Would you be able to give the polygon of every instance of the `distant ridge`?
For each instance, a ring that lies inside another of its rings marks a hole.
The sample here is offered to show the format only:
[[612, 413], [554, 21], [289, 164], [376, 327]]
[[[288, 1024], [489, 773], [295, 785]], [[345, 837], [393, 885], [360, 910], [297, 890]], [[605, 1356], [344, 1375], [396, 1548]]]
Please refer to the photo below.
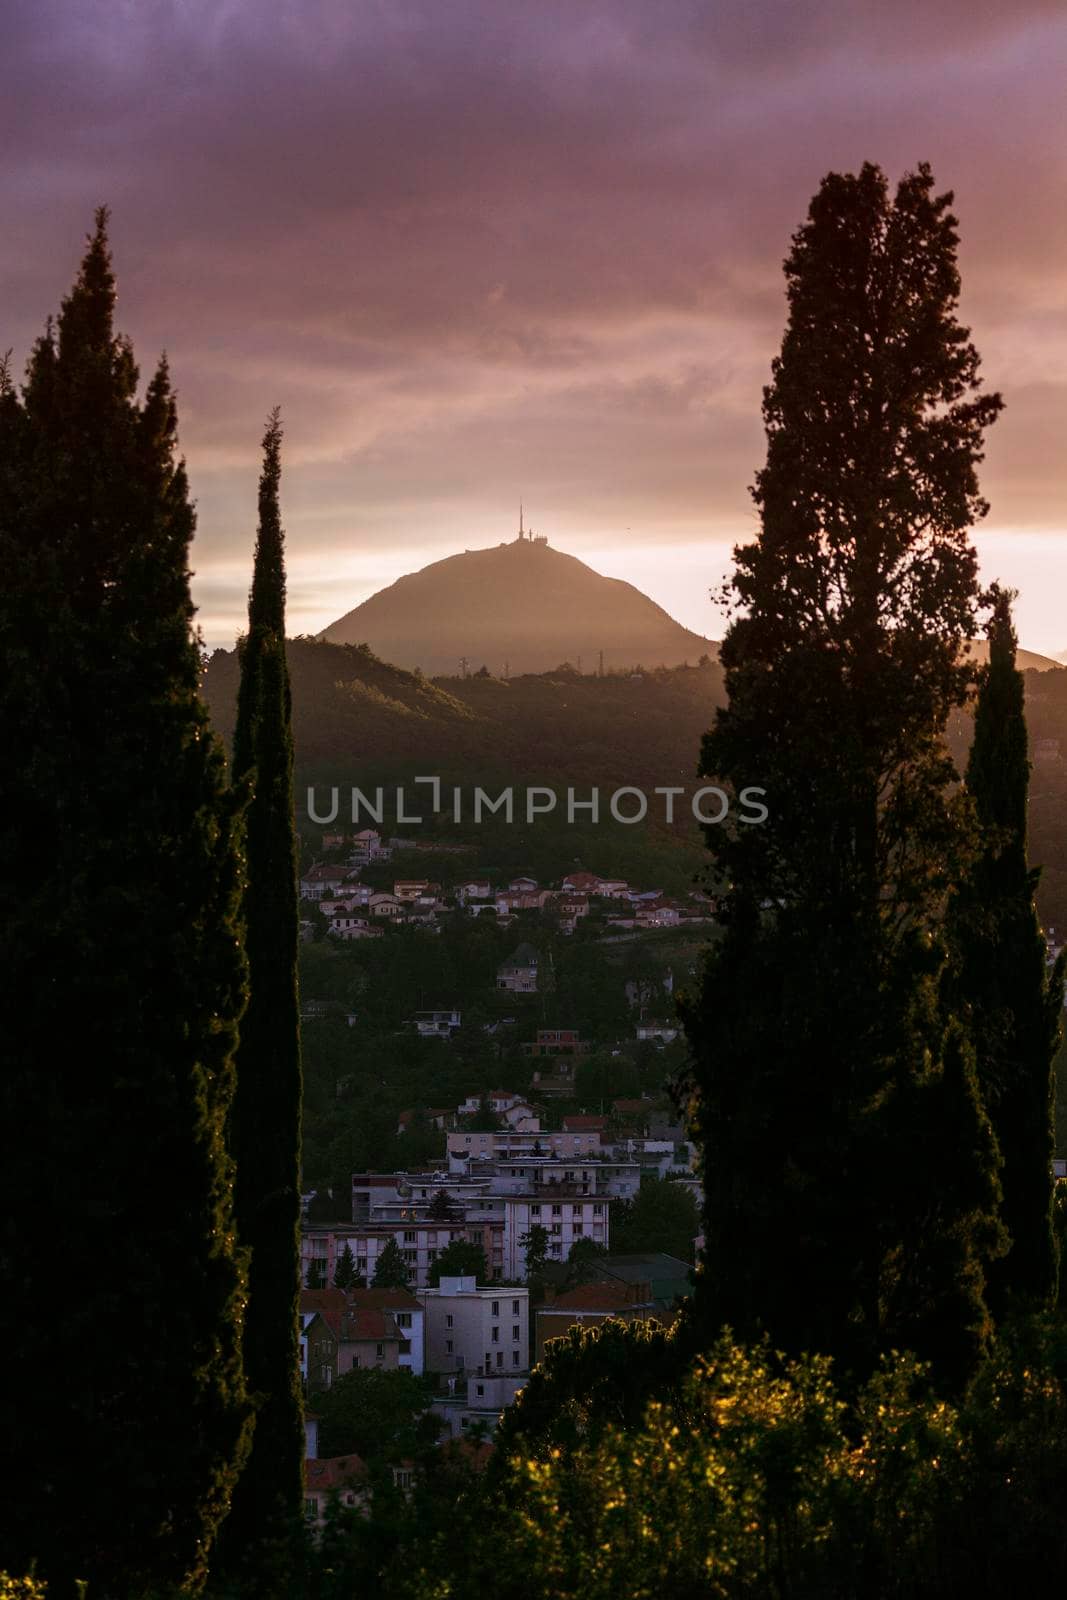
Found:
[[[1064, 662], [1055, 658], [1030, 651], [1020, 647], [1017, 651], [1016, 658], [1018, 670], [1034, 670], [1043, 671], [1061, 668]], [[983, 663], [988, 660], [988, 642], [984, 640], [970, 641], [967, 652], [971, 658]]]
[[624, 581], [604, 577], [573, 556], [554, 549], [541, 537], [522, 536], [508, 543], [454, 555], [399, 579], [324, 629], [317, 637], [333, 643], [366, 643], [377, 656], [409, 670], [419, 667], [427, 676], [459, 675], [464, 659], [470, 673], [485, 665], [493, 675], [547, 672], [567, 661], [587, 673], [620, 668], [695, 665], [702, 654], [716, 655], [715, 643], [683, 627], [651, 599]]

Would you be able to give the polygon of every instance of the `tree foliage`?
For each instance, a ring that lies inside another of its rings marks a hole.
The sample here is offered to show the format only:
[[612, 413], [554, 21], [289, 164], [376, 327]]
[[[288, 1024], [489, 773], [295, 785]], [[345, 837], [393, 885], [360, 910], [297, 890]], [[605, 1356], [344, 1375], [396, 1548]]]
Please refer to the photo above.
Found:
[[619, 1254], [661, 1252], [692, 1264], [695, 1259], [695, 1240], [700, 1230], [699, 1210], [691, 1192], [680, 1183], [653, 1178], [643, 1182], [634, 1200], [626, 1200], [613, 1205], [611, 1221], [611, 1250]]
[[483, 1246], [473, 1241], [463, 1240], [452, 1240], [429, 1266], [429, 1281], [431, 1287], [438, 1287], [442, 1276], [473, 1276], [477, 1283], [484, 1285], [489, 1281], [489, 1270]]
[[373, 1288], [407, 1288], [409, 1283], [409, 1272], [401, 1250], [395, 1239], [390, 1239], [378, 1256], [372, 1282]]
[[350, 1242], [346, 1240], [343, 1249], [337, 1258], [334, 1276], [334, 1287], [340, 1289], [353, 1289], [365, 1286], [363, 1277], [358, 1270], [355, 1257], [352, 1251]]
[[[241, 648], [241, 679], [233, 754], [234, 782], [248, 788], [244, 906], [249, 967], [249, 1004], [242, 1022], [237, 1062], [237, 1086], [229, 1124], [229, 1140], [236, 1162], [235, 1209], [239, 1235], [250, 1254], [248, 1303], [245, 1326], [245, 1367], [258, 1404], [251, 1454], [237, 1490], [224, 1541], [223, 1559], [247, 1572], [253, 1570], [264, 1524], [299, 1527], [303, 1488], [304, 1437], [298, 1351], [301, 1100], [302, 1087], [297, 976], [297, 852], [293, 810], [291, 702], [286, 654], [284, 541], [279, 508], [281, 426], [275, 410], [264, 434], [258, 529], [249, 606], [249, 630]], [[281, 1593], [284, 1583], [272, 1551], [269, 1571], [273, 1592]]]
[[[968, 692], [963, 643], [973, 633], [978, 593], [970, 525], [985, 513], [974, 470], [1001, 399], [981, 393], [977, 352], [956, 317], [959, 280], [951, 194], [936, 195], [927, 165], [904, 177], [891, 198], [883, 172], [868, 164], [857, 174], [825, 178], [785, 261], [790, 319], [763, 403], [768, 455], [752, 492], [762, 521], [758, 540], [737, 549], [731, 596], [746, 612], [734, 618], [721, 649], [729, 700], [702, 744], [701, 771], [736, 791], [755, 783], [766, 790], [767, 822], [706, 829], [716, 881], [730, 886], [720, 901], [724, 938], [711, 950], [697, 992], [682, 997], [693, 1062], [678, 1086], [704, 1161], [706, 1260], [699, 1293], [709, 1339], [726, 1323], [748, 1338], [766, 1330], [789, 1351], [832, 1351], [869, 1372], [881, 1351], [913, 1338], [920, 1353], [939, 1351], [945, 1381], [958, 1381], [990, 1337], [983, 1271], [998, 1251], [996, 1151], [977, 1091], [970, 1046], [954, 1037], [941, 996], [944, 896], [962, 869], [969, 838], [943, 738], [949, 714]], [[923, 1161], [907, 1154], [914, 1130], [921, 1130]], [[943, 1156], [960, 1187], [945, 1181]]]
[[316, 1396], [315, 1405], [319, 1418], [319, 1447], [321, 1456], [328, 1457], [356, 1453], [368, 1462], [385, 1458], [397, 1460], [413, 1451], [416, 1423], [427, 1407], [426, 1389], [421, 1380], [406, 1369], [365, 1368], [341, 1375], [329, 1388]]
[[[234, 1089], [233, 1055], [245, 996], [245, 965], [239, 933], [239, 806], [199, 694], [200, 665], [189, 588], [189, 549], [195, 521], [176, 441], [177, 413], [165, 359], [137, 400], [139, 373], [129, 341], [114, 331], [115, 282], [102, 209], [73, 289], [33, 350], [22, 392], [0, 379], [0, 717], [5, 749], [0, 865], [3, 965], [11, 1005], [4, 1020], [3, 1178], [13, 1187], [0, 1253], [0, 1314], [12, 1391], [5, 1406], [7, 1560], [23, 1570], [35, 1557], [52, 1590], [84, 1578], [102, 1592], [136, 1596], [153, 1586], [199, 1584], [246, 1450], [250, 1417], [241, 1357], [246, 1279], [232, 1212], [233, 1167], [223, 1136]], [[41, 1288], [41, 1240], [64, 1240], [63, 1310]]]
[[1027, 852], [1027, 806], [1030, 770], [1021, 673], [1017, 669], [1010, 593], [994, 588], [992, 615], [988, 626], [989, 662], [982, 672], [966, 781], [984, 843], [951, 902], [950, 927], [957, 959], [945, 985], [951, 1001], [966, 1015], [976, 1048], [979, 1087], [1002, 1155], [1003, 1218], [1011, 1247], [991, 1269], [991, 1293], [998, 1312], [1014, 1304], [1051, 1307], [1057, 1297], [1058, 1249], [1053, 1220], [1054, 1064], [1062, 1033], [1063, 958], [1047, 971], [1045, 943], [1033, 901], [1040, 870], [1030, 868]]

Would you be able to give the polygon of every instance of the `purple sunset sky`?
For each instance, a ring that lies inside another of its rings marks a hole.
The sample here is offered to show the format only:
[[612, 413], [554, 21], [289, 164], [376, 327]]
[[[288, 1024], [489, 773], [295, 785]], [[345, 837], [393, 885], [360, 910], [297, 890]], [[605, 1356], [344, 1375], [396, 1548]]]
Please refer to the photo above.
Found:
[[707, 591], [728, 569], [730, 547], [755, 527], [747, 488], [764, 455], [759, 402], [786, 315], [780, 262], [823, 174], [877, 161], [892, 179], [926, 158], [960, 218], [963, 315], [1007, 409], [990, 436], [981, 485], [993, 508], [979, 536], [984, 573], [1018, 585], [1021, 641], [1049, 653], [1067, 648], [1067, 449], [1067, 119], [1064, 114], [1067, 12], [1054, 0], [528, 0], [172, 0], [5, 0], [2, 37], [0, 347], [14, 346], [16, 366], [72, 281], [96, 204], [110, 205], [121, 315], [145, 375], [165, 346], [178, 390], [182, 441], [198, 506], [194, 588], [207, 641], [227, 644], [241, 625], [250, 570], [260, 438], [268, 409], [280, 402], [286, 427], [283, 480], [292, 632], [318, 629], [396, 576], [448, 554], [513, 536], [520, 494], [536, 530], [604, 572], [631, 580], [699, 632], [721, 631]]

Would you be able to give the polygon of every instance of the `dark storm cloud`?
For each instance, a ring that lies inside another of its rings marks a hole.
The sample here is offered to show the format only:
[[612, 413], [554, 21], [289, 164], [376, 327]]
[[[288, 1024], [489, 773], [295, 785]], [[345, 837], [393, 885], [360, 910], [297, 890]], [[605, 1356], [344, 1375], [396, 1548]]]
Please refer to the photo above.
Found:
[[199, 594], [205, 608], [242, 591], [229, 565], [247, 557], [261, 419], [277, 399], [287, 416], [286, 511], [293, 554], [329, 565], [354, 544], [442, 554], [464, 526], [487, 529], [524, 487], [563, 532], [641, 524], [646, 541], [750, 521], [747, 487], [760, 456], [759, 396], [784, 320], [780, 260], [823, 172], [879, 160], [893, 178], [924, 157], [958, 198], [967, 320], [1008, 408], [991, 442], [987, 488], [1001, 523], [1056, 524], [1065, 486], [1054, 436], [1065, 420], [1063, 379], [1050, 360], [1050, 330], [1061, 336], [1065, 304], [1064, 128], [1060, 102], [1067, 28], [1059, 0], [1012, 5], [974, 0], [711, 0], [382, 3], [13, 3], [4, 7], [2, 342], [23, 351], [70, 281], [94, 203], [110, 202], [124, 326], [146, 368], [165, 344], [179, 384], [182, 434], [200, 507]]

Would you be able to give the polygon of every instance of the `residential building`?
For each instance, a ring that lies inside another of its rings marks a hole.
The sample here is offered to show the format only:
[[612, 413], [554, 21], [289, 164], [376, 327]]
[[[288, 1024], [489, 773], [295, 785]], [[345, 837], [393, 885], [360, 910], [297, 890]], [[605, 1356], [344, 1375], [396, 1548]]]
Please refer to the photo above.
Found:
[[317, 1533], [324, 1527], [326, 1511], [332, 1495], [337, 1495], [341, 1505], [349, 1508], [362, 1507], [365, 1514], [369, 1499], [369, 1491], [366, 1485], [367, 1470], [364, 1462], [357, 1454], [339, 1457], [306, 1459], [304, 1466], [304, 1507], [306, 1524]]
[[515, 1092], [496, 1089], [488, 1091], [484, 1096], [469, 1095], [457, 1109], [457, 1117], [475, 1116], [486, 1104], [492, 1113], [504, 1121], [511, 1130], [537, 1132], [540, 1122], [533, 1106]]
[[647, 1285], [656, 1304], [661, 1320], [677, 1314], [677, 1301], [692, 1295], [691, 1267], [689, 1263], [661, 1252], [643, 1252], [625, 1255], [611, 1255], [597, 1260], [597, 1279], [617, 1281], [621, 1283]]
[[596, 1133], [602, 1141], [607, 1130], [608, 1120], [605, 1115], [585, 1114], [563, 1116], [562, 1123], [562, 1130], [565, 1134]]
[[457, 1007], [452, 1006], [417, 1011], [409, 1023], [421, 1037], [449, 1038], [453, 1032], [461, 1027], [461, 1012]]
[[658, 1320], [659, 1311], [649, 1283], [632, 1283], [608, 1279], [584, 1284], [554, 1297], [535, 1309], [535, 1365], [544, 1358], [546, 1341], [564, 1336], [571, 1327], [595, 1327], [610, 1319], [626, 1322]]
[[426, 1316], [426, 1370], [441, 1373], [464, 1373], [512, 1377], [529, 1371], [529, 1292], [528, 1288], [493, 1285], [478, 1287], [473, 1276], [442, 1277], [439, 1287], [419, 1292]]
[[331, 918], [328, 930], [328, 936], [345, 941], [360, 939], [375, 939], [383, 937], [383, 929], [371, 926], [366, 919], [349, 914], [340, 914]]
[[505, 1257], [503, 1277], [525, 1279], [527, 1272], [525, 1239], [534, 1225], [543, 1227], [548, 1237], [548, 1255], [550, 1260], [560, 1262], [568, 1261], [574, 1243], [579, 1239], [590, 1239], [608, 1248], [610, 1241], [610, 1198], [581, 1197], [561, 1186], [554, 1190], [548, 1185], [506, 1200], [507, 1225], [504, 1231]]
[[488, 879], [472, 879], [457, 885], [455, 891], [456, 897], [460, 904], [466, 904], [470, 901], [489, 901], [492, 896], [492, 887]]
[[565, 1157], [595, 1156], [601, 1153], [601, 1137], [599, 1131], [587, 1129], [555, 1131], [542, 1130], [536, 1125], [530, 1130], [519, 1128], [493, 1132], [467, 1132], [463, 1130], [450, 1130], [445, 1139], [451, 1173], [462, 1172], [472, 1160], [491, 1159], [495, 1161], [542, 1158], [552, 1156]]
[[[315, 1362], [319, 1370], [316, 1387], [322, 1387], [322, 1365], [332, 1365], [334, 1371], [351, 1370], [351, 1355], [367, 1355], [360, 1365], [406, 1368], [419, 1376], [424, 1369], [424, 1314], [420, 1301], [404, 1289], [370, 1287], [350, 1290], [329, 1288], [318, 1291], [303, 1289], [300, 1295], [301, 1345], [301, 1372], [307, 1386], [308, 1376], [308, 1330], [316, 1315], [326, 1318], [335, 1342], [343, 1335], [356, 1336], [368, 1345], [373, 1341], [374, 1350], [346, 1349], [326, 1353], [320, 1348], [323, 1338], [320, 1330], [314, 1334]], [[396, 1337], [395, 1363], [389, 1351], [384, 1350], [379, 1361], [377, 1346], [379, 1342], [392, 1342]], [[388, 1340], [379, 1338], [375, 1316], [383, 1317]]]
[[523, 942], [497, 969], [497, 989], [520, 993], [533, 993], [538, 991], [538, 978], [541, 958], [539, 952], [529, 943]]
[[[505, 1408], [511, 1405], [528, 1380], [526, 1373], [514, 1376], [507, 1373], [488, 1375], [474, 1371], [452, 1374], [442, 1377], [442, 1387], [431, 1402], [430, 1410], [442, 1418], [445, 1426], [441, 1438], [442, 1447], [447, 1449], [452, 1441], [463, 1440], [478, 1432], [491, 1435], [496, 1429]], [[487, 1452], [492, 1448], [487, 1444], [475, 1447], [472, 1440], [471, 1448]]]
[[374, 829], [367, 828], [357, 832], [351, 842], [351, 854], [350, 859], [353, 864], [362, 864], [373, 861], [389, 859], [393, 851], [387, 846], [383, 846], [380, 834]]
[[664, 1043], [673, 1042], [678, 1036], [680, 1032], [680, 1027], [677, 1023], [661, 1019], [645, 1019], [636, 1024], [636, 1038], [641, 1041], [654, 1040]]
[[429, 896], [432, 900], [440, 891], [441, 887], [440, 883], [432, 883], [428, 880], [398, 880], [394, 882], [393, 893], [398, 900], [405, 902], [414, 901], [424, 896]]
[[318, 864], [311, 867], [300, 879], [300, 893], [302, 899], [319, 900], [326, 894], [336, 894], [347, 881], [350, 870], [347, 866]]
[[390, 1313], [373, 1306], [358, 1306], [353, 1295], [342, 1309], [326, 1309], [315, 1312], [301, 1334], [306, 1343], [307, 1391], [309, 1395], [329, 1389], [338, 1377], [352, 1370], [365, 1369], [395, 1370], [399, 1365], [400, 1333]]
[[522, 1041], [521, 1049], [524, 1056], [532, 1058], [583, 1055], [589, 1053], [592, 1048], [590, 1041], [582, 1041], [577, 1031], [573, 1029], [544, 1028], [536, 1030], [535, 1041]]

